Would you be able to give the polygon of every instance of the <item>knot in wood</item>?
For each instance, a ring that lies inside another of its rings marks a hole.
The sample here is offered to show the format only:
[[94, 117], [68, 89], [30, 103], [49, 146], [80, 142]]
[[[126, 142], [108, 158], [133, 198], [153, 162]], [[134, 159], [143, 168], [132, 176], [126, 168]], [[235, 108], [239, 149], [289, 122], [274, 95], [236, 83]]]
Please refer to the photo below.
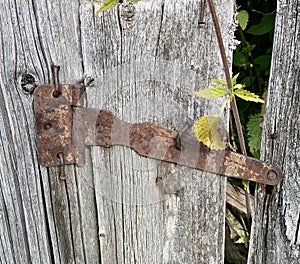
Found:
[[121, 6], [121, 16], [127, 21], [131, 21], [133, 18], [136, 12], [136, 9], [133, 3], [127, 3]]
[[35, 78], [32, 74], [26, 73], [24, 73], [19, 76], [18, 81], [20, 87], [25, 94], [32, 94], [37, 86]]

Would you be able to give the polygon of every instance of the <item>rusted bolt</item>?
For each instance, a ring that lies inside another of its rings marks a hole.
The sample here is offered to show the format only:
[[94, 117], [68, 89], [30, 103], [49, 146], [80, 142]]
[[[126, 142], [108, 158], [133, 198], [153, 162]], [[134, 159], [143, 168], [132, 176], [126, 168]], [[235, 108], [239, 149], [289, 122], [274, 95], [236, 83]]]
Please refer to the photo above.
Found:
[[272, 170], [268, 172], [267, 177], [269, 180], [275, 180], [277, 177], [277, 173], [274, 171]]
[[51, 129], [52, 127], [53, 126], [49, 123], [48, 123], [44, 125], [44, 129], [47, 130]]
[[97, 133], [102, 133], [104, 130], [104, 126], [102, 124], [98, 123], [96, 125]]

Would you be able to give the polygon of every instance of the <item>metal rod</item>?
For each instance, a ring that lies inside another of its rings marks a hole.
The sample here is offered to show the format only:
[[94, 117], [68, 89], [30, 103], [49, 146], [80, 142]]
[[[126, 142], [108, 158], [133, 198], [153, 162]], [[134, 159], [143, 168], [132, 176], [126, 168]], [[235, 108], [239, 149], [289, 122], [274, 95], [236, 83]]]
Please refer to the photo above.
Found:
[[[229, 89], [232, 88], [232, 84], [230, 76], [230, 73], [225, 50], [219, 24], [214, 5], [213, 0], [208, 0], [208, 2], [210, 9], [217, 37], [221, 55], [224, 69], [227, 83]], [[242, 154], [246, 156], [247, 154], [244, 137], [243, 135], [241, 122], [240, 119], [235, 97], [233, 95], [231, 102], [232, 109], [237, 129], [238, 136], [241, 148]], [[249, 191], [245, 189], [245, 193], [247, 212], [247, 217], [248, 225], [250, 228], [251, 222], [250, 198], [250, 196]]]
[[61, 151], [58, 155], [58, 157], [60, 161], [60, 170], [59, 174], [60, 180], [66, 180], [67, 178], [65, 172], [64, 157], [64, 155]]
[[61, 87], [59, 79], [59, 74], [60, 66], [56, 65], [52, 65], [53, 77], [55, 88], [55, 90], [53, 94], [54, 97], [59, 97], [61, 94]]
[[205, 14], [206, 0], [201, 0], [200, 9], [200, 15], [199, 24], [201, 27], [205, 26], [204, 16]]

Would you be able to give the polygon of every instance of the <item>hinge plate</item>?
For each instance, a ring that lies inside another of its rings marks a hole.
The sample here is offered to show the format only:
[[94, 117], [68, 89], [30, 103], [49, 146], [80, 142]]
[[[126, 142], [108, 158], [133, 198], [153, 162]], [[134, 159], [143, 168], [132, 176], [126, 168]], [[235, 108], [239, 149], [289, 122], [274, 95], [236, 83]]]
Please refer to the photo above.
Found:
[[61, 85], [61, 95], [56, 98], [53, 94], [55, 90], [55, 85], [43, 85], [36, 88], [34, 94], [34, 111], [35, 117], [36, 137], [38, 160], [41, 165], [48, 167], [61, 165], [58, 155], [60, 153], [64, 153], [64, 163], [69, 164], [80, 163], [76, 159], [72, 141], [73, 107], [78, 107], [82, 105], [82, 101], [83, 87], [80, 85]]
[[[85, 150], [86, 146], [96, 145], [109, 148], [113, 145], [122, 145], [130, 147], [140, 155], [218, 174], [252, 181], [270, 185], [276, 185], [282, 177], [282, 173], [279, 167], [227, 150], [219, 151], [212, 151], [193, 137], [186, 135], [180, 135], [181, 147], [176, 146], [176, 140], [179, 135], [177, 131], [171, 130], [152, 123], [141, 123], [133, 124], [127, 123], [117, 118], [110, 111], [83, 107], [82, 96], [84, 89], [79, 85], [61, 85], [61, 95], [56, 98], [53, 94], [55, 85], [44, 85], [36, 88], [34, 95], [34, 108], [36, 123], [38, 159], [40, 164], [44, 166], [53, 166], [68, 164], [76, 164], [81, 165], [85, 163]], [[64, 159], [63, 164], [59, 158], [59, 153], [63, 153]]]

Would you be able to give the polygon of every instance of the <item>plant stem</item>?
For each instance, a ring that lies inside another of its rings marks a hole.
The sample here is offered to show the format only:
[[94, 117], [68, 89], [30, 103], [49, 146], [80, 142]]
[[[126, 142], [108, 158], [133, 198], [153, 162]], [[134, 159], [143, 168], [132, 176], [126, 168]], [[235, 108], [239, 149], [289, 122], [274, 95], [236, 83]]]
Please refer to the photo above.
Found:
[[[250, 61], [252, 65], [255, 75], [257, 83], [260, 93], [261, 95], [263, 92], [263, 90], [260, 83], [259, 79], [260, 77], [255, 63], [253, 55], [251, 53], [249, 56], [248, 52], [246, 55]], [[242, 42], [242, 46], [246, 48], [249, 45], [245, 38], [243, 31], [240, 28], [239, 30], [239, 34]], [[251, 68], [250, 71], [251, 73]]]
[[[208, 0], [208, 2], [214, 25], [217, 37], [221, 55], [222, 60], [225, 73], [226, 79], [228, 86], [229, 89], [232, 88], [232, 85], [230, 73], [225, 50], [223, 42], [219, 24], [214, 5], [213, 0]], [[242, 153], [243, 155], [247, 155], [246, 147], [245, 146], [245, 142], [242, 130], [242, 126], [241, 124], [237, 106], [236, 101], [234, 96], [232, 96], [231, 104], [234, 117], [237, 128], [237, 131], [240, 144]], [[247, 208], [247, 219], [249, 226], [251, 221], [250, 208]], [[245, 193], [246, 197], [246, 199], [250, 200], [249, 197], [249, 193], [247, 190]], [[249, 204], [246, 203], [246, 207], [250, 207]]]

